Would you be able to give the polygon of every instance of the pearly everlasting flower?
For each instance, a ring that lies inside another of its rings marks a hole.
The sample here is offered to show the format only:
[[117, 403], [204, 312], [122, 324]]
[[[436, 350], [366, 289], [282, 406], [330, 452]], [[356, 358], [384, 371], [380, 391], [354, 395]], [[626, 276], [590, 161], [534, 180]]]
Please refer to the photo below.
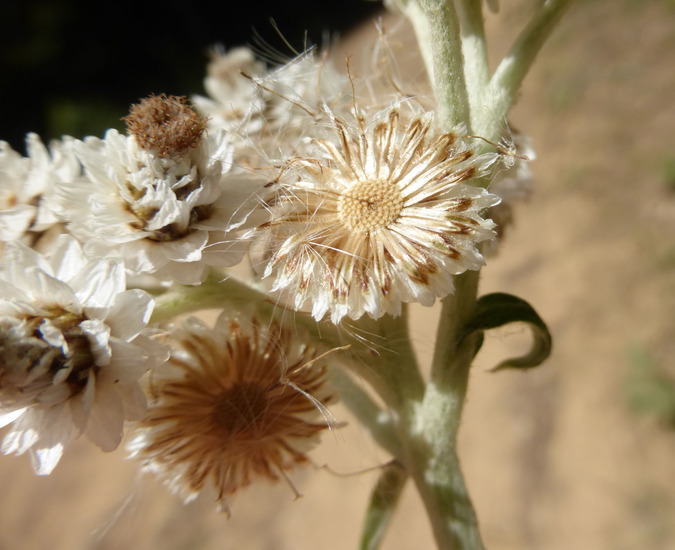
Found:
[[316, 357], [311, 349], [295, 340], [290, 331], [273, 321], [264, 328], [255, 319], [245, 323], [221, 316], [212, 330], [195, 318], [189, 319], [171, 335], [178, 345], [165, 369], [152, 379], [151, 390], [154, 398], [147, 415], [138, 425], [136, 434], [129, 444], [130, 453], [142, 462], [145, 470], [155, 473], [189, 502], [203, 491], [214, 493], [220, 506], [227, 510], [226, 499], [258, 477], [270, 480], [287, 479], [285, 472], [308, 461], [306, 452], [327, 425], [321, 418], [320, 408], [330, 397], [324, 386], [326, 369], [310, 362]]
[[53, 141], [50, 145], [51, 155], [38, 136], [31, 133], [26, 137], [27, 158], [12, 150], [8, 143], [0, 140], [0, 241], [5, 242], [20, 240], [32, 245], [42, 232], [46, 231], [59, 222], [54, 210], [53, 200], [55, 189], [61, 182], [74, 180], [80, 173], [81, 167], [72, 150], [73, 139], [65, 137], [63, 142]]
[[197, 284], [203, 279], [206, 265], [227, 266], [236, 264], [243, 255], [243, 248], [235, 246], [235, 231], [246, 219], [245, 201], [251, 197], [260, 184], [249, 175], [232, 171], [232, 146], [223, 130], [204, 133], [205, 121], [179, 98], [152, 95], [125, 119], [132, 135], [124, 136], [110, 129], [103, 140], [94, 137], [75, 143], [75, 150], [85, 168], [87, 178], [67, 185], [62, 194], [63, 217], [70, 219], [69, 228], [93, 252], [105, 257], [113, 249], [122, 259], [131, 274], [149, 274], [187, 284]]
[[223, 128], [232, 133], [238, 157], [248, 166], [260, 167], [262, 158], [278, 156], [278, 150], [292, 146], [305, 133], [307, 126], [314, 123], [314, 113], [319, 111], [324, 104], [332, 105], [349, 100], [350, 96], [344, 93], [347, 88], [347, 79], [336, 71], [332, 64], [312, 48], [286, 63], [270, 70], [256, 60], [252, 51], [247, 48], [236, 48], [227, 53], [216, 52], [207, 69], [208, 75], [203, 84], [210, 97], [194, 97], [195, 106], [208, 117], [210, 127]]
[[237, 47], [226, 53], [221, 47], [212, 51], [211, 61], [207, 66], [207, 76], [204, 81], [204, 87], [209, 97], [197, 95], [193, 99], [194, 106], [208, 118], [209, 127], [223, 129], [245, 135], [261, 127], [262, 121], [258, 115], [263, 109], [263, 103], [255, 103], [256, 87], [253, 81], [244, 74], [254, 77], [263, 76], [266, 71], [264, 63], [256, 61], [253, 51], [245, 47]]
[[[334, 108], [350, 104], [351, 97], [348, 79], [337, 71], [331, 62], [314, 49], [310, 49], [282, 66], [270, 71], [262, 78], [254, 80], [256, 84], [256, 92], [264, 103], [263, 115], [266, 122], [266, 131], [279, 142], [292, 141], [295, 136], [305, 135], [306, 126], [315, 122], [316, 115], [326, 106]], [[266, 137], [264, 131], [261, 139]]]
[[6, 248], [3, 267], [0, 271], [0, 426], [12, 424], [2, 443], [3, 453], [30, 453], [34, 469], [39, 474], [49, 474], [59, 461], [65, 447], [75, 438], [82, 434], [105, 451], [111, 451], [120, 444], [124, 419], [139, 418], [144, 413], [145, 399], [137, 380], [146, 371], [166, 358], [166, 349], [142, 334], [154, 305], [149, 295], [139, 290], [125, 290], [124, 267], [118, 262], [88, 259], [72, 236], [61, 235], [56, 241], [49, 255], [42, 256], [20, 243], [9, 243]]
[[498, 198], [482, 189], [464, 183], [482, 172], [490, 161], [488, 156], [479, 156], [455, 133], [434, 135], [432, 113], [402, 116], [398, 107], [390, 107], [366, 121], [359, 116], [352, 125], [328, 112], [331, 132], [309, 142], [302, 154], [289, 160], [279, 176], [274, 195], [268, 202], [272, 220], [258, 228], [255, 233], [263, 252], [263, 276], [274, 277], [272, 289], [291, 297], [295, 308], [300, 309], [310, 301], [313, 315], [318, 321], [328, 313], [335, 324], [347, 316], [356, 320], [365, 313], [376, 319], [383, 315], [400, 313], [402, 302], [417, 302], [427, 306], [454, 290], [452, 276], [484, 265], [476, 244], [494, 237], [493, 223], [481, 217], [481, 212], [498, 202]]

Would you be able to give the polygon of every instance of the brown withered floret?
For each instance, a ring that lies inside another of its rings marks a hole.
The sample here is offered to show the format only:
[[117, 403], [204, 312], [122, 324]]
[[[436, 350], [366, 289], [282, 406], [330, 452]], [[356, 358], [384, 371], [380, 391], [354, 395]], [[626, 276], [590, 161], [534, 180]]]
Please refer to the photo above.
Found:
[[154, 94], [131, 106], [129, 114], [122, 119], [127, 126], [127, 133], [135, 137], [139, 146], [144, 149], [155, 153], [162, 158], [174, 153], [178, 153], [197, 146], [200, 142], [206, 127], [207, 118], [201, 115], [189, 104], [186, 97], [170, 96], [163, 94], [158, 95]]

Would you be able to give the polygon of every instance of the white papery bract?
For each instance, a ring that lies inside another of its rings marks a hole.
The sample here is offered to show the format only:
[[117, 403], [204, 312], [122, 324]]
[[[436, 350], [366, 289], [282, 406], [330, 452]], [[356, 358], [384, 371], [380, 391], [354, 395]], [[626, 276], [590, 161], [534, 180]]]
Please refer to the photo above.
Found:
[[223, 131], [213, 131], [204, 137], [196, 147], [163, 156], [141, 148], [134, 136], [124, 136], [110, 129], [103, 140], [92, 137], [75, 144], [75, 150], [86, 171], [86, 177], [65, 187], [62, 194], [61, 215], [69, 221], [68, 229], [86, 244], [86, 249], [101, 256], [108, 256], [113, 249], [123, 260], [128, 271], [133, 274], [153, 274], [159, 278], [177, 281], [186, 284], [197, 284], [203, 280], [206, 266], [232, 266], [240, 261], [245, 248], [236, 239], [236, 230], [246, 219], [247, 210], [244, 205], [255, 193], [261, 182], [246, 173], [231, 171], [232, 146]]
[[62, 142], [54, 141], [50, 144], [50, 153], [37, 135], [30, 133], [26, 139], [27, 157], [22, 156], [11, 148], [8, 143], [0, 140], [0, 241], [7, 242], [19, 240], [28, 241], [31, 234], [35, 238], [58, 222], [54, 210], [54, 191], [60, 182], [73, 180], [80, 174], [81, 168], [72, 149], [73, 139], [66, 137]]
[[145, 398], [138, 382], [139, 376], [169, 357], [166, 348], [142, 334], [154, 306], [151, 297], [141, 290], [125, 290], [125, 272], [121, 262], [88, 259], [72, 236], [60, 235], [47, 255], [41, 255], [19, 243], [9, 243], [6, 248], [3, 267], [0, 271], [0, 426], [12, 424], [2, 443], [3, 453], [30, 453], [35, 471], [39, 474], [49, 474], [60, 460], [63, 450], [73, 439], [82, 434], [106, 452], [115, 449], [121, 442], [124, 419], [138, 419], [145, 412]]
[[297, 156], [288, 160], [271, 189], [274, 193], [267, 203], [272, 219], [256, 229], [255, 236], [261, 249], [263, 276], [274, 276], [273, 288], [291, 298], [296, 309], [302, 309], [309, 300], [316, 320], [328, 314], [336, 324], [346, 316], [356, 320], [365, 313], [376, 319], [385, 314], [400, 314], [402, 302], [416, 302], [427, 306], [453, 291], [453, 276], [469, 269], [479, 269], [484, 263], [476, 244], [494, 237], [493, 223], [481, 217], [482, 212], [500, 200], [480, 187], [465, 184], [471, 178], [484, 175], [495, 155], [476, 155], [470, 144], [461, 138], [461, 131], [439, 135], [433, 131], [433, 113], [418, 112], [413, 108], [405, 115], [400, 112], [405, 105], [394, 105], [368, 117], [357, 115], [351, 123], [327, 110], [323, 124], [315, 124], [318, 137], [305, 141]]

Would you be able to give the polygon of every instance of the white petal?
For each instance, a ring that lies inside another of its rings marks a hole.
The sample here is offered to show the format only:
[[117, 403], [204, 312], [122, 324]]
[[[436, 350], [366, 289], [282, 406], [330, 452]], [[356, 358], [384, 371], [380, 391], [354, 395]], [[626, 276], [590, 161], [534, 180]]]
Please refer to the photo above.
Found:
[[147, 408], [147, 402], [145, 394], [139, 383], [133, 383], [131, 384], [119, 384], [117, 387], [118, 394], [122, 400], [125, 419], [130, 420], [139, 420], [145, 415]]
[[76, 291], [80, 303], [88, 307], [107, 308], [112, 304], [117, 294], [125, 290], [126, 284], [124, 268], [121, 262], [104, 260], [88, 262], [71, 282]]
[[55, 277], [63, 281], [68, 282], [72, 279], [80, 274], [86, 261], [80, 244], [71, 235], [61, 235], [55, 240], [50, 256], [50, 262]]
[[162, 251], [165, 257], [171, 260], [182, 262], [193, 262], [201, 260], [201, 252], [208, 241], [208, 232], [204, 231], [195, 231], [180, 240], [170, 241], [162, 244]]
[[[78, 437], [82, 432], [83, 433], [87, 423], [89, 411], [84, 409], [84, 401], [85, 395], [83, 394], [74, 397], [68, 400], [68, 403], [71, 415], [73, 426], [76, 428]], [[93, 389], [94, 385], [92, 382], [91, 386]], [[85, 390], [86, 394], [89, 384]]]
[[[85, 423], [80, 427], [83, 428], [89, 415], [93, 406], [94, 401], [97, 397], [96, 376], [94, 373], [93, 369], [90, 369], [85, 389], [80, 398], [82, 410], [82, 414], [84, 417]], [[69, 401], [74, 402], [79, 401], [76, 399], [72, 399]]]
[[[15, 425], [12, 430], [7, 433], [2, 443], [1, 449], [4, 454], [14, 453], [18, 455], [22, 454], [37, 442], [39, 435], [37, 431], [31, 427], [19, 425]], [[16, 423], [19, 424], [20, 420]]]
[[71, 392], [67, 384], [63, 383], [72, 370], [71, 368], [62, 368], [54, 375], [53, 384], [48, 387], [45, 391], [41, 392], [37, 399], [40, 404], [52, 406], [66, 401], [70, 397]]
[[150, 295], [146, 292], [138, 289], [134, 289], [118, 293], [113, 303], [105, 318], [105, 322], [111, 328], [111, 335], [122, 340], [129, 341], [135, 337], [145, 328], [148, 323], [154, 307], [154, 301]]
[[31, 205], [19, 204], [9, 209], [0, 211], [0, 241], [5, 242], [14, 241], [18, 239], [27, 231], [36, 215], [37, 209]]
[[52, 324], [49, 319], [44, 319], [39, 328], [39, 331], [45, 341], [53, 347], [61, 348], [64, 353], [67, 353], [68, 349], [65, 337], [60, 329]]
[[0, 413], [0, 428], [1, 428], [13, 422], [22, 415], [23, 415], [26, 410], [26, 407], [4, 413]]
[[116, 340], [111, 340], [112, 358], [110, 364], [100, 370], [97, 375], [98, 378], [102, 384], [109, 385], [120, 383], [127, 383], [136, 381], [151, 368], [147, 363], [148, 357], [146, 350], [134, 344]]
[[37, 475], [49, 475], [53, 470], [61, 459], [65, 445], [58, 443], [51, 447], [32, 450], [30, 454], [31, 458], [31, 462], [33, 469]]
[[124, 418], [124, 411], [122, 405], [122, 401], [115, 390], [107, 386], [100, 384], [96, 389], [96, 397], [89, 418], [85, 432], [86, 437], [104, 451], [108, 452], [116, 449], [121, 441]]
[[109, 345], [110, 331], [110, 327], [106, 324], [99, 320], [86, 320], [81, 322], [79, 326], [87, 335], [90, 345], [90, 349], [94, 357], [95, 365], [100, 366], [106, 365], [110, 362], [111, 350]]
[[47, 261], [39, 254], [33, 250], [19, 242], [12, 242], [5, 245], [4, 256], [4, 261], [12, 275], [13, 281], [21, 281], [21, 275], [23, 270], [29, 266], [36, 266], [46, 272], [51, 274], [51, 267]]
[[23, 275], [23, 281], [20, 286], [28, 293], [33, 300], [39, 303], [46, 303], [57, 304], [71, 312], [77, 314], [81, 313], [81, 309], [79, 301], [69, 285], [51, 276], [44, 271], [36, 268], [29, 268], [24, 270]]
[[14, 305], [10, 307], [6, 302], [14, 302], [12, 303], [21, 302], [29, 303], [32, 301], [31, 297], [11, 283], [0, 279], [0, 305], [0, 315], [4, 315], [4, 309], [6, 306], [8, 311], [16, 311], [16, 306]]

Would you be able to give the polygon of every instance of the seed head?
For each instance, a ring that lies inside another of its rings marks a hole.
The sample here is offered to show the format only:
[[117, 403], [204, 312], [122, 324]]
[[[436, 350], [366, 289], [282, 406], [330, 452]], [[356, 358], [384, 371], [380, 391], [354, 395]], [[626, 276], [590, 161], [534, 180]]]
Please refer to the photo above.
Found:
[[206, 127], [207, 119], [195, 111], [193, 107], [187, 103], [187, 97], [169, 96], [162, 94], [158, 96], [154, 94], [143, 99], [137, 104], [132, 105], [129, 114], [122, 119], [126, 124], [128, 134], [135, 137], [139, 146], [144, 150], [151, 151], [162, 157], [181, 152], [197, 146], [200, 142]]
[[319, 419], [319, 403], [327, 403], [331, 397], [326, 385], [326, 366], [315, 366], [313, 362], [318, 359], [314, 351], [296, 341], [291, 332], [274, 322], [264, 328], [255, 319], [245, 324], [221, 317], [215, 329], [210, 329], [195, 319], [189, 319], [173, 335], [182, 350], [174, 353], [170, 361], [170, 370], [175, 369], [175, 373], [156, 380], [153, 391], [154, 402], [145, 418], [139, 423], [136, 437], [128, 444], [132, 454], [142, 461], [146, 470], [156, 473], [172, 488], [190, 500], [203, 490], [215, 489], [219, 506], [226, 510], [229, 497], [256, 479], [262, 478], [274, 481], [282, 478], [291, 483], [285, 473], [310, 460], [305, 452], [328, 425]]

